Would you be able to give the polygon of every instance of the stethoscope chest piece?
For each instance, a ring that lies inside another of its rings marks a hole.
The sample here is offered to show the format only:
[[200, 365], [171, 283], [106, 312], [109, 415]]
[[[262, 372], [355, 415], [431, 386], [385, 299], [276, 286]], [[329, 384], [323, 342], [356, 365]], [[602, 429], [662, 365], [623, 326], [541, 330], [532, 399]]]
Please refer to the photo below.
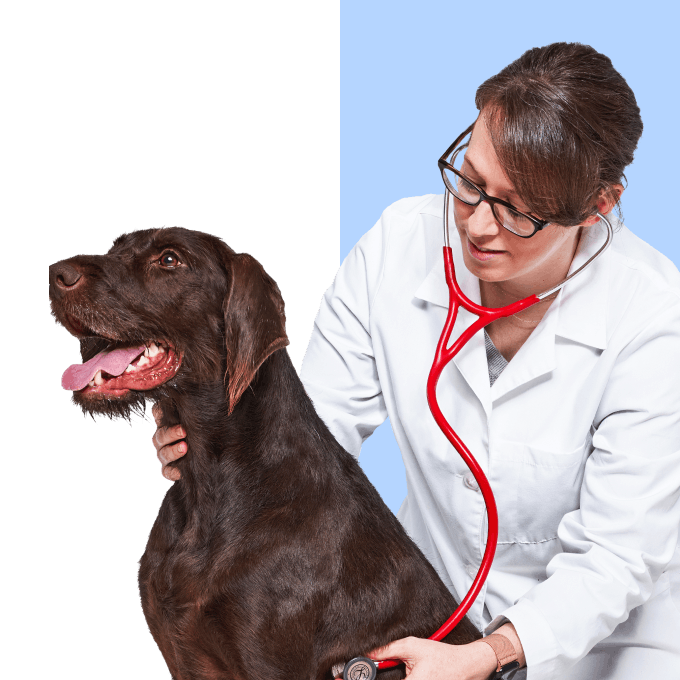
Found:
[[377, 673], [377, 668], [375, 663], [370, 659], [363, 657], [356, 657], [346, 664], [343, 671], [343, 680], [375, 680]]

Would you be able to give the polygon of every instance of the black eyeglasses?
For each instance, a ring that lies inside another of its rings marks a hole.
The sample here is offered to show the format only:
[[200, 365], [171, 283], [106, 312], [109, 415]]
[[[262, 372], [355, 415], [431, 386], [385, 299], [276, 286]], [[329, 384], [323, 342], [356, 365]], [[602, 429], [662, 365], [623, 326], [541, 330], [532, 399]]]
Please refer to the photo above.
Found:
[[464, 158], [464, 151], [470, 143], [461, 144], [464, 138], [472, 132], [474, 123], [458, 137], [437, 162], [446, 187], [453, 196], [465, 204], [474, 207], [484, 201], [488, 203], [497, 222], [510, 232], [523, 238], [529, 238], [546, 226], [550, 222], [539, 220], [516, 209], [512, 204], [497, 198], [490, 196], [464, 176], [462, 172], [462, 165]]

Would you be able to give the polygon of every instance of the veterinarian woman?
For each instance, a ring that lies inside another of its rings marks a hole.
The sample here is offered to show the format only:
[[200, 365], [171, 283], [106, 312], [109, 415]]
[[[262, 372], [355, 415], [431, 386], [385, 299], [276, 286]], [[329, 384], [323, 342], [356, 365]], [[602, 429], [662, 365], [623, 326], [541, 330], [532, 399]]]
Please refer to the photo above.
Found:
[[[611, 213], [623, 191], [623, 170], [631, 161], [643, 128], [634, 95], [608, 58], [583, 45], [561, 43], [531, 50], [477, 89], [478, 116], [467, 148], [458, 153], [456, 166], [465, 178], [468, 202], [451, 197], [452, 246], [459, 283], [469, 298], [488, 307], [501, 307], [554, 286], [598, 251], [607, 233], [596, 212], [606, 214], [615, 226], [614, 243], [586, 272], [540, 303], [512, 317], [497, 320], [471, 340], [444, 372], [437, 388], [441, 408], [488, 475], [498, 504], [500, 532], [495, 561], [487, 582], [468, 615], [478, 628], [504, 636], [530, 679], [627, 680], [634, 677], [679, 678], [680, 667], [680, 275], [672, 263], [622, 226]], [[322, 302], [301, 374], [319, 413], [342, 444], [357, 456], [363, 440], [389, 416], [405, 462], [408, 494], [398, 514], [401, 521], [460, 601], [477, 572], [485, 544], [485, 509], [477, 484], [430, 416], [424, 388], [449, 301], [442, 259], [444, 197], [432, 195], [395, 202], [350, 253]], [[458, 648], [416, 638], [394, 642], [375, 657], [405, 659], [412, 680], [491, 678], [497, 666], [496, 651], [482, 640]], [[657, 193], [648, 197], [649, 219], [677, 221], [673, 178], [659, 178]], [[156, 433], [156, 446], [164, 465], [185, 453], [180, 428]], [[509, 204], [537, 229], [523, 238], [506, 228]], [[461, 310], [453, 338], [474, 318]], [[177, 472], [164, 467], [167, 478]]]

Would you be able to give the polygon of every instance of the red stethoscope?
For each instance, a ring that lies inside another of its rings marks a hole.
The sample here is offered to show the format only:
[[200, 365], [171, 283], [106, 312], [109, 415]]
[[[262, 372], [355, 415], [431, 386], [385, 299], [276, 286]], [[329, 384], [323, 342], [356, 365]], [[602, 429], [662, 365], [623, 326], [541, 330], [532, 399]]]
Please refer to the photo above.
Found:
[[[439, 427], [470, 469], [478, 484], [486, 506], [488, 522], [488, 531], [485, 551], [477, 574], [468, 592], [452, 615], [429, 639], [439, 642], [461, 621], [481, 591], [491, 567], [497, 543], [498, 533], [498, 518], [496, 504], [489, 482], [475, 458], [445, 418], [437, 402], [436, 387], [443, 370], [477, 331], [481, 330], [497, 319], [515, 314], [535, 304], [556, 292], [568, 282], [581, 273], [608, 248], [613, 238], [613, 227], [604, 215], [596, 213], [607, 227], [607, 237], [604, 243], [594, 255], [557, 285], [546, 291], [533, 295], [502, 308], [486, 308], [471, 301], [461, 290], [456, 279], [452, 253], [449, 237], [449, 203], [450, 195], [448, 187], [445, 191], [444, 210], [444, 232], [445, 244], [443, 251], [446, 282], [449, 290], [449, 308], [445, 324], [439, 340], [427, 383], [427, 399], [432, 414]], [[346, 680], [353, 680], [360, 663], [364, 664], [367, 671], [355, 676], [369, 679], [375, 676], [375, 670], [397, 666], [401, 662], [397, 660], [387, 660], [376, 662], [359, 656], [346, 664], [343, 676]], [[469, 326], [450, 347], [449, 343], [460, 305], [479, 318]]]

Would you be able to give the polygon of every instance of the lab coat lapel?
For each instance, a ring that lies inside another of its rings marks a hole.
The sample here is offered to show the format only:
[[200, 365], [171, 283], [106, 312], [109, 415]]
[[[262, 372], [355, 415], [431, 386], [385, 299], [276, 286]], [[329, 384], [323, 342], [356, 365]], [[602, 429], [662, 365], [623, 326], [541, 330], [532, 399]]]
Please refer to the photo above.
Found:
[[555, 367], [555, 335], [559, 314], [559, 301], [562, 291], [550, 307], [541, 321], [503, 371], [491, 388], [491, 399], [495, 401], [532, 381], [540, 379], [551, 372]]
[[[488, 415], [491, 410], [491, 406], [488, 367], [483, 333], [476, 333], [452, 360], [455, 365], [482, 404]], [[449, 305], [449, 292], [444, 273], [443, 253], [441, 249], [427, 276], [415, 293], [415, 297], [447, 309]], [[464, 264], [457, 242], [452, 248], [457, 280], [464, 293], [474, 302], [480, 304], [479, 280], [471, 274]], [[456, 340], [465, 329], [479, 317], [460, 307], [449, 345]]]
[[[494, 402], [512, 391], [549, 374], [556, 367], [556, 336], [600, 349], [606, 348], [606, 309], [608, 284], [609, 252], [605, 252], [582, 273], [562, 288], [539, 324], [491, 388], [491, 397]], [[596, 253], [606, 239], [606, 228], [599, 223], [583, 232], [569, 274], [576, 270]]]

